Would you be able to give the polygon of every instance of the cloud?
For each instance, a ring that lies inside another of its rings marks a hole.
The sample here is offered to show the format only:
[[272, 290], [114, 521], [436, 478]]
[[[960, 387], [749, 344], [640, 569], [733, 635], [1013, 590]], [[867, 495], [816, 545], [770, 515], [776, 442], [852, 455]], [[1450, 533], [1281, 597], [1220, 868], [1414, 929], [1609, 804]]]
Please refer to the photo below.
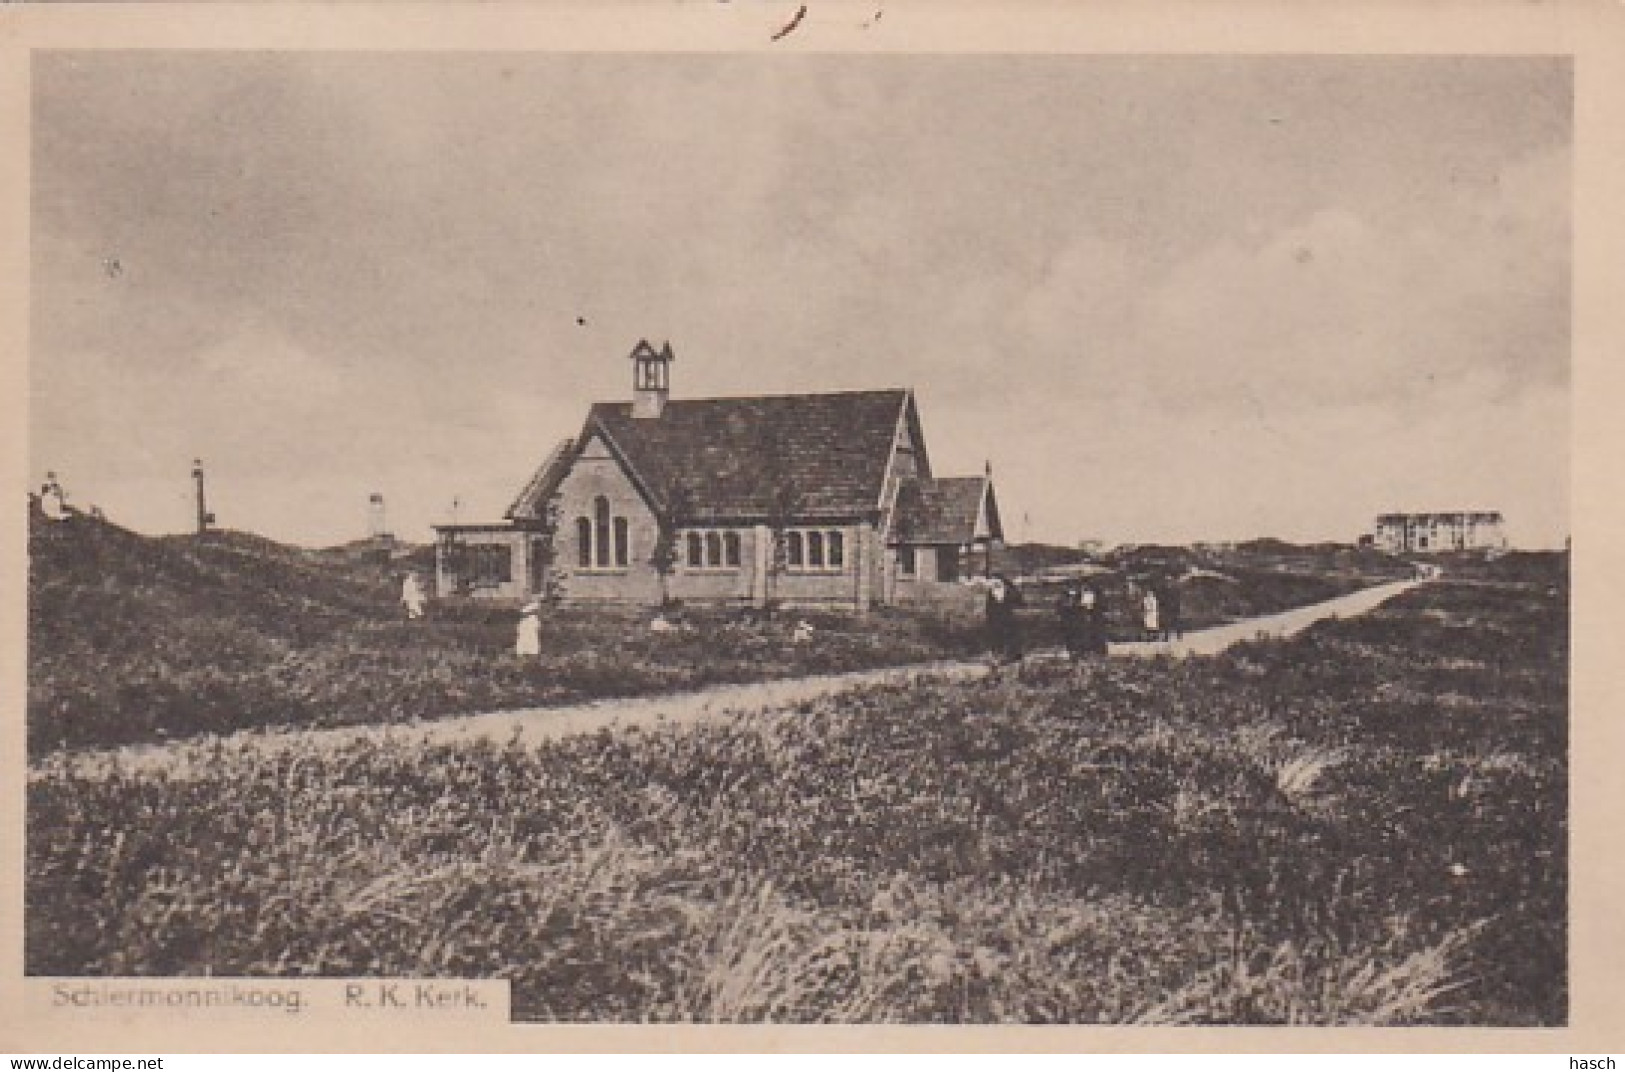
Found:
[[[1564, 410], [1525, 417], [1568, 387], [1568, 69], [1562, 61], [1411, 58], [869, 57], [112, 53], [42, 57], [35, 67], [33, 447], [80, 477], [163, 484], [203, 453], [234, 515], [262, 519], [271, 535], [350, 531], [370, 490], [384, 491], [400, 528], [438, 518], [454, 494], [472, 515], [496, 513], [555, 438], [575, 431], [587, 401], [626, 396], [626, 353], [640, 335], [674, 342], [680, 396], [916, 385], [939, 468], [973, 472], [991, 455], [1010, 486], [1010, 509], [1054, 518], [1056, 533], [1167, 528], [1288, 531], [1313, 513], [1324, 530], [1347, 531], [1363, 489], [1469, 486], [1474, 458], [1512, 451], [1521, 469], [1560, 486], [1566, 461], [1548, 439]], [[1365, 436], [1428, 418], [1439, 436], [1424, 465], [1377, 461]], [[1354, 490], [1318, 501], [1316, 479]], [[116, 280], [101, 269], [110, 253], [125, 265]]]
[[237, 406], [276, 410], [290, 417], [321, 408], [343, 394], [347, 384], [338, 367], [295, 345], [272, 330], [243, 327], [227, 339], [200, 352], [195, 359], [196, 377], [206, 382], [208, 392], [234, 402]]
[[1470, 378], [1492, 394], [1568, 382], [1566, 155], [1553, 153], [1516, 161], [1489, 186], [1423, 220], [1380, 218], [1332, 206], [1247, 239], [1233, 236], [1191, 252], [1166, 270], [1155, 272], [1128, 246], [1083, 234], [1057, 255], [1036, 287], [1019, 302], [1010, 320], [1016, 337], [1060, 362], [1069, 349], [1094, 358], [1074, 363], [1094, 386], [1146, 404], [1201, 411], [1344, 406], [1356, 402], [1426, 403], [1438, 384]]

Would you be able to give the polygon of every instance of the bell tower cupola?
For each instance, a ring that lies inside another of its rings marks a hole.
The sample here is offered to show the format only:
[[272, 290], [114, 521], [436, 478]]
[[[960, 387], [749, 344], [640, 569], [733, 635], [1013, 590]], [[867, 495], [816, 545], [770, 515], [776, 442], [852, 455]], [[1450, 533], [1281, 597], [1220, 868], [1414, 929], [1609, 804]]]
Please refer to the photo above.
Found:
[[641, 340], [630, 355], [634, 365], [634, 390], [632, 414], [635, 419], [659, 419], [669, 398], [669, 384], [670, 366], [675, 358], [669, 341], [658, 351], [646, 340]]

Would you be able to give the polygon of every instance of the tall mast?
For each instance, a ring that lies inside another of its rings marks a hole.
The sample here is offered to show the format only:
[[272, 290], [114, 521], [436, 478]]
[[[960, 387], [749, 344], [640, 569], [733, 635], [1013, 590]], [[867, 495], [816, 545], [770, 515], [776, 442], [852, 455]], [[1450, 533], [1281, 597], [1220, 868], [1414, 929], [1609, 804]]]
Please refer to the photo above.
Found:
[[204, 472], [201, 459], [195, 459], [192, 474], [195, 485], [196, 511], [196, 530], [199, 535], [205, 534], [214, 519], [207, 509]]

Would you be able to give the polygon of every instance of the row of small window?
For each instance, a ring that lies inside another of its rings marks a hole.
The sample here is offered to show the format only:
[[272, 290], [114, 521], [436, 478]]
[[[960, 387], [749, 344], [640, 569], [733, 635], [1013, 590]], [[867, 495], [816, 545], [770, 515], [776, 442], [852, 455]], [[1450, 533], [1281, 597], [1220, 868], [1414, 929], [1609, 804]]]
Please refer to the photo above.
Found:
[[738, 532], [689, 532], [684, 535], [684, 565], [690, 569], [738, 569], [742, 563], [742, 542]]
[[[630, 565], [631, 553], [629, 523], [625, 517], [613, 516], [608, 498], [601, 496], [594, 500], [593, 515], [576, 518], [577, 567], [584, 569], [624, 569]], [[842, 571], [845, 564], [845, 534], [840, 530], [790, 530], [784, 534], [784, 564], [789, 571]], [[689, 531], [683, 534], [681, 562], [689, 569], [739, 569], [743, 562], [742, 538], [738, 532], [721, 530], [706, 532]]]
[[[843, 569], [845, 556], [844, 532], [837, 530], [789, 530], [784, 535], [784, 565], [790, 571], [839, 571]], [[742, 541], [739, 533], [731, 531], [715, 532], [687, 532], [684, 537], [684, 564], [691, 569], [736, 569], [742, 565]]]
[[839, 571], [844, 569], [844, 533], [839, 530], [791, 530], [785, 534], [785, 563], [789, 570], [826, 571]]

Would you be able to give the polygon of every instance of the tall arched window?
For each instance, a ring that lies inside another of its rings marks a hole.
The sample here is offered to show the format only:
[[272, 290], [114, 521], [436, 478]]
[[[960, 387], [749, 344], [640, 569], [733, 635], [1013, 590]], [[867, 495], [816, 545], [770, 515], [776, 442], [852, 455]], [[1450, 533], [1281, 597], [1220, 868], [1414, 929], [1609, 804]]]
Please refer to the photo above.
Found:
[[592, 523], [587, 517], [579, 517], [576, 522], [578, 561], [578, 566], [582, 568], [589, 568], [592, 564]]
[[822, 532], [814, 531], [807, 535], [807, 567], [813, 569], [821, 569], [825, 566], [824, 555], [824, 536]]
[[720, 533], [712, 532], [706, 534], [705, 540], [706, 544], [706, 563], [708, 567], [719, 568], [722, 564], [722, 541]]
[[629, 567], [631, 556], [629, 519], [621, 516], [612, 516], [610, 502], [606, 496], [597, 496], [593, 501], [591, 515], [578, 517], [576, 521], [577, 563], [581, 569], [599, 569], [623, 568]]
[[741, 539], [738, 533], [730, 531], [723, 534], [724, 564], [729, 567], [739, 567], [742, 561], [741, 546]]
[[792, 531], [786, 534], [786, 555], [787, 565], [792, 568], [799, 568], [803, 566], [805, 560], [803, 535], [797, 531]]
[[840, 569], [844, 567], [844, 534], [839, 530], [828, 532], [826, 560], [828, 567], [832, 569]]
[[703, 542], [699, 533], [691, 532], [686, 535], [686, 565], [691, 568], [699, 568], [703, 566]]
[[598, 496], [594, 501], [594, 534], [595, 538], [594, 559], [595, 565], [601, 568], [609, 566], [611, 562], [610, 550], [611, 528], [611, 518], [609, 500], [604, 496]]

